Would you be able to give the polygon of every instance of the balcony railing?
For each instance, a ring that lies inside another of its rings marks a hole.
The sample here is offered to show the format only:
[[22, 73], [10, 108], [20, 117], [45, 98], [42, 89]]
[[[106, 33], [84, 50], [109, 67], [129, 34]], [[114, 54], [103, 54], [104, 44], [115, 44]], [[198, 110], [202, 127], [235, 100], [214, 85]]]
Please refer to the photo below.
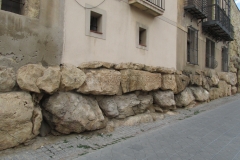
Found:
[[192, 16], [198, 19], [203, 19], [207, 17], [207, 12], [206, 8], [203, 7], [207, 5], [207, 0], [185, 0], [185, 8], [184, 6], [185, 11], [189, 12]]
[[207, 17], [203, 23], [203, 32], [207, 33], [210, 36], [219, 41], [223, 40], [226, 41], [232, 41], [234, 37], [233, 26], [231, 23], [231, 19], [230, 18], [222, 8], [221, 9], [219, 5], [214, 4], [214, 5], [207, 6], [205, 7], [207, 11]]
[[162, 15], [165, 9], [165, 0], [129, 0], [129, 4], [134, 6], [145, 12], [152, 14], [154, 16], [158, 16]]
[[152, 4], [164, 10], [165, 8], [165, 0], [145, 0]]

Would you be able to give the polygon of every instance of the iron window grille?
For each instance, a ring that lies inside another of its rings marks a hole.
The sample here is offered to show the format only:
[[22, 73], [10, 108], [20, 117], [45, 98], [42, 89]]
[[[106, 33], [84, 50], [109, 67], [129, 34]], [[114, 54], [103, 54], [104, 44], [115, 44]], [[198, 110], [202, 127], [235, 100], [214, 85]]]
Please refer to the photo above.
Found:
[[213, 69], [217, 67], [217, 63], [215, 59], [215, 43], [212, 41], [208, 39], [206, 41], [206, 66], [207, 68], [211, 68]]
[[223, 49], [222, 47], [222, 71], [227, 72], [228, 72], [228, 48], [224, 47]]
[[188, 28], [187, 39], [187, 62], [191, 64], [198, 65], [198, 30], [194, 29], [196, 28], [190, 27]]
[[20, 14], [21, 14], [21, 9], [24, 4], [25, 6], [24, 0], [2, 0], [1, 9], [2, 10], [8, 11], [13, 13]]
[[98, 18], [97, 17], [93, 17], [92, 15], [90, 25], [90, 30], [93, 31], [98, 31]]

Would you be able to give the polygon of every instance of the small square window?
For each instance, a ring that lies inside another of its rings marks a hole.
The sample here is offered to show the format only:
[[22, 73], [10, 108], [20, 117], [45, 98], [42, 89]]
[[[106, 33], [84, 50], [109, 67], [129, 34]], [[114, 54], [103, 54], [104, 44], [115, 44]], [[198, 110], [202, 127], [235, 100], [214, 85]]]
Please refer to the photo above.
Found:
[[91, 11], [90, 27], [90, 31], [93, 32], [100, 34], [102, 34], [102, 15], [95, 12]]
[[139, 23], [137, 23], [137, 29], [136, 27], [137, 31], [137, 45], [136, 43], [137, 48], [144, 49], [144, 50], [148, 50], [148, 28], [145, 26]]
[[106, 12], [104, 10], [97, 8], [95, 8], [90, 5], [86, 4], [86, 7], [91, 9], [86, 9], [86, 19], [85, 32], [87, 36], [103, 39], [106, 39]]

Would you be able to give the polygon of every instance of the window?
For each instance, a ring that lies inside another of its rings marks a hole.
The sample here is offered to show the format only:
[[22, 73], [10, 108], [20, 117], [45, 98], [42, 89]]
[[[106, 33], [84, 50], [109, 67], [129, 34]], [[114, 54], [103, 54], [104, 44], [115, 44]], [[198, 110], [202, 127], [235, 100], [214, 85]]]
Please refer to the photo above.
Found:
[[90, 31], [93, 32], [100, 34], [102, 34], [102, 15], [95, 12], [91, 11], [90, 27]]
[[145, 46], [147, 46], [146, 41], [147, 32], [146, 29], [140, 27], [139, 30], [139, 45], [147, 47]]
[[187, 62], [191, 64], [197, 65], [198, 63], [198, 30], [195, 29], [191, 27], [188, 28], [187, 39]]
[[217, 61], [215, 59], [215, 43], [212, 41], [208, 39], [206, 41], [206, 67], [209, 68], [213, 68], [213, 69], [217, 67]]
[[228, 48], [224, 47], [222, 49], [222, 71], [227, 72], [228, 72]]
[[24, 5], [23, 0], [0, 0], [1, 8], [1, 10], [3, 10], [11, 12], [18, 14], [21, 14], [21, 10], [23, 5]]
[[139, 23], [137, 23], [137, 29], [136, 27], [137, 33], [136, 32], [137, 38], [137, 42], [136, 40], [137, 44], [136, 43], [137, 48], [138, 48], [146, 50], [148, 50], [148, 28], [146, 26]]
[[106, 13], [105, 11], [98, 8], [95, 8], [90, 5], [86, 5], [87, 8], [92, 8], [90, 9], [86, 9], [86, 21], [85, 32], [87, 36], [103, 39], [106, 39]]

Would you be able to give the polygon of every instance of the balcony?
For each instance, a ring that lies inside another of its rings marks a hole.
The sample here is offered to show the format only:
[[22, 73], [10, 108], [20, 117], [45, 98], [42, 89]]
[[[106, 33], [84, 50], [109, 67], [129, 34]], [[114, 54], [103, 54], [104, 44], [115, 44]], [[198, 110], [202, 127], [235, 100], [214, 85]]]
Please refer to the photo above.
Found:
[[134, 6], [145, 12], [146, 12], [156, 17], [157, 16], [159, 16], [163, 14], [165, 9], [165, 0], [129, 0], [129, 4]]
[[206, 8], [203, 7], [207, 5], [207, 0], [185, 0], [185, 5], [184, 10], [191, 14], [194, 18], [199, 19], [203, 19], [207, 18], [207, 13]]
[[202, 24], [203, 30], [203, 32], [217, 41], [233, 41], [234, 37], [233, 26], [231, 23], [231, 19], [230, 18], [223, 9], [218, 6], [220, 5], [213, 4], [215, 5], [207, 6], [206, 7], [207, 13], [207, 17]]

